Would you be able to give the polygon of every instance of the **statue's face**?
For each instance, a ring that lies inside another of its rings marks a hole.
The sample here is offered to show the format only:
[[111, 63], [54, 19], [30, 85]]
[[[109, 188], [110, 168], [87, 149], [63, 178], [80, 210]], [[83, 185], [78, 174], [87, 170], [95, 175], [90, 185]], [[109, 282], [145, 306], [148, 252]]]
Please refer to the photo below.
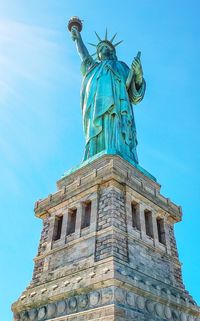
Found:
[[102, 62], [102, 60], [113, 60], [115, 56], [115, 54], [113, 48], [106, 44], [104, 44], [99, 48], [98, 53], [99, 58]]

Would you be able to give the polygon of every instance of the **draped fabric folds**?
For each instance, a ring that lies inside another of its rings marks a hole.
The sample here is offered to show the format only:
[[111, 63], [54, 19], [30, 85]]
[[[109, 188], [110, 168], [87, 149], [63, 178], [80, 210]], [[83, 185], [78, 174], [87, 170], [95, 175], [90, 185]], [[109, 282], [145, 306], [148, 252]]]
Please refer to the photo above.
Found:
[[81, 102], [83, 118], [83, 125], [86, 142], [84, 160], [86, 160], [100, 152], [104, 151], [109, 154], [119, 154], [132, 160], [136, 163], [138, 163], [136, 148], [137, 145], [136, 130], [132, 105], [137, 103], [142, 100], [145, 90], [145, 80], [137, 90], [133, 79], [128, 91], [126, 87], [126, 82], [130, 69], [125, 63], [117, 60], [106, 60], [96, 63], [89, 55], [82, 63], [81, 70], [84, 77], [83, 79], [81, 93]]

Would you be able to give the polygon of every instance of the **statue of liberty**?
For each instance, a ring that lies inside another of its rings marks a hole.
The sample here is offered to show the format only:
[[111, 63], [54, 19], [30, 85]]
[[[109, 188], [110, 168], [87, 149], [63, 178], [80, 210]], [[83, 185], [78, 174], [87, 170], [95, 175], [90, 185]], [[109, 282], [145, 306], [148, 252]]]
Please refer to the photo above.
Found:
[[69, 21], [68, 27], [76, 44], [78, 52], [82, 61], [81, 70], [83, 77], [81, 92], [81, 101], [84, 132], [86, 141], [84, 159], [84, 161], [101, 152], [108, 154], [118, 154], [138, 165], [138, 159], [136, 149], [137, 144], [136, 129], [132, 104], [137, 104], [142, 100], [145, 92], [145, 85], [140, 58], [140, 51], [135, 58], [130, 68], [123, 62], [118, 60], [116, 54], [116, 47], [121, 41], [115, 44], [114, 41], [116, 34], [109, 41], [106, 30], [105, 39], [101, 39], [97, 33], [96, 34], [98, 40], [98, 44], [90, 44], [95, 46], [97, 59], [90, 55], [82, 39], [80, 32], [82, 28], [82, 23], [76, 16]]

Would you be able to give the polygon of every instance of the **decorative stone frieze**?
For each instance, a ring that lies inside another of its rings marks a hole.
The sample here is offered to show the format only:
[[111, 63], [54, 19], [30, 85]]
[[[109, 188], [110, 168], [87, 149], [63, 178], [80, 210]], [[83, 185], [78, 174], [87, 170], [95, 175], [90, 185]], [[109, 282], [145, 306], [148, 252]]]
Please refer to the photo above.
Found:
[[15, 315], [15, 321], [34, 321], [49, 320], [58, 317], [75, 313], [79, 314], [85, 312], [85, 313], [90, 309], [102, 308], [106, 305], [116, 304], [118, 306], [128, 313], [129, 309], [132, 309], [132, 316], [136, 312], [135, 317], [139, 311], [139, 313], [143, 313], [148, 319], [164, 320], [199, 321], [197, 315], [198, 311], [193, 311], [194, 315], [190, 315], [186, 312], [181, 311], [181, 306], [174, 309], [174, 305], [170, 306], [170, 304], [166, 305], [152, 300], [140, 295], [138, 295], [131, 291], [121, 288], [112, 286], [107, 288], [100, 289], [83, 294], [70, 297], [64, 300], [46, 304], [37, 308], [26, 311], [22, 311]]

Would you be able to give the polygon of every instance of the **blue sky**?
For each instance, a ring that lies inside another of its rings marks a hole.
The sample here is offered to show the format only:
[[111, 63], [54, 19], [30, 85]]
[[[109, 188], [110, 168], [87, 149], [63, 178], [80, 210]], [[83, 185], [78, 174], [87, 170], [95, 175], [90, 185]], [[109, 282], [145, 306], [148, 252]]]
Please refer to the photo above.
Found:
[[139, 145], [138, 152], [140, 165], [154, 175], [162, 186], [161, 192], [183, 208], [183, 222], [176, 225], [176, 234], [185, 285], [199, 304], [200, 266], [199, 200], [200, 182], [200, 137], [199, 132], [200, 112], [199, 83], [200, 65], [198, 60], [200, 55], [199, 34], [200, 30], [199, 13], [199, 0], [181, 1], [148, 0], [106, 1], [76, 0], [70, 1], [0, 0], [0, 154], [1, 182], [0, 186], [1, 218], [0, 234], [1, 238], [0, 248], [1, 253], [0, 276], [1, 280], [0, 307], [0, 319], [6, 321], [11, 320], [10, 306], [19, 296], [32, 279], [33, 259], [36, 253], [41, 230], [41, 222], [34, 217], [33, 209], [35, 201], [55, 191], [55, 183], [61, 176], [63, 172], [80, 163], [83, 155], [84, 145], [79, 96], [81, 80], [79, 58], [66, 27], [68, 19], [73, 15], [77, 15], [84, 20], [83, 37], [86, 43], [96, 41], [94, 31], [103, 35], [107, 26], [110, 36], [118, 31], [118, 40], [125, 40], [118, 48], [118, 58], [130, 64], [137, 51], [141, 49], [144, 74], [147, 84], [147, 90], [145, 98], [141, 104], [135, 107], [135, 113]]

